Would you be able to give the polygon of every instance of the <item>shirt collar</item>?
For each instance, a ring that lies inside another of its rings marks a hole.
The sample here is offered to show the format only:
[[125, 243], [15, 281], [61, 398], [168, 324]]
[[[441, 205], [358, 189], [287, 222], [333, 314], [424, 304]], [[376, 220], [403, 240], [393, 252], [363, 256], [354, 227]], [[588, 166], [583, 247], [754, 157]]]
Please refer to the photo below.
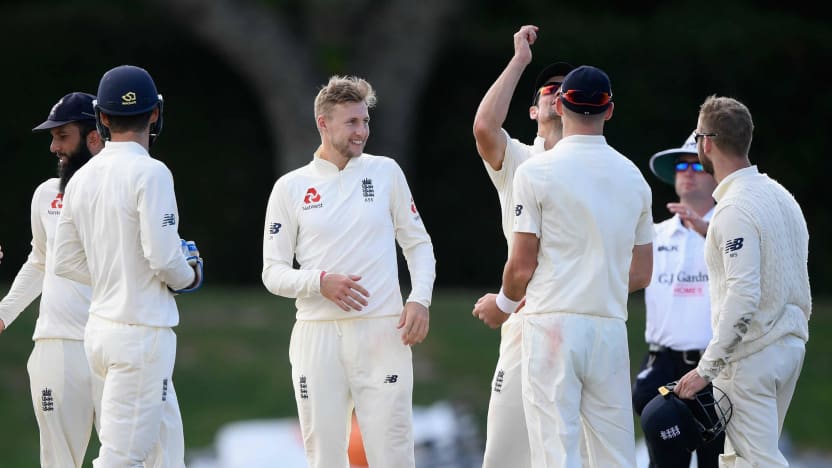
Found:
[[[333, 163], [325, 159], [323, 159], [320, 155], [321, 148], [320, 145], [313, 155], [313, 159], [310, 164], [316, 171], [323, 175], [337, 175], [341, 170]], [[344, 169], [345, 171], [355, 164], [357, 159], [359, 159], [363, 154], [357, 157], [349, 159]]]
[[112, 151], [125, 151], [137, 154], [149, 155], [148, 151], [140, 144], [136, 142], [132, 141], [121, 141], [117, 142], [109, 141], [105, 141], [105, 149]]
[[718, 202], [728, 191], [731, 185], [736, 181], [743, 178], [752, 177], [759, 174], [756, 164], [748, 167], [734, 171], [722, 180], [717, 186], [713, 193], [713, 198]]
[[571, 135], [561, 139], [556, 145], [563, 143], [584, 144], [606, 144], [606, 140], [604, 135]]
[[545, 138], [540, 136], [536, 136], [533, 143], [532, 148], [533, 153], [540, 153], [544, 151], [545, 151]]

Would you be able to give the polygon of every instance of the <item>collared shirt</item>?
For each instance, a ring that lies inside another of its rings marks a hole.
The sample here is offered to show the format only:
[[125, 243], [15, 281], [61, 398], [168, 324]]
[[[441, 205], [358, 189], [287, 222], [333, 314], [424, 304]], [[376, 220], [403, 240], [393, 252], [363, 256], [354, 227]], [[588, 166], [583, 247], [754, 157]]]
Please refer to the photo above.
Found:
[[717, 205], [706, 236], [705, 253], [710, 279], [713, 336], [697, 368], [699, 374], [711, 381], [728, 364], [754, 353], [784, 336], [791, 335], [808, 341], [808, 321], [811, 314], [811, 297], [808, 274], [808, 229], [800, 207], [794, 198], [783, 186], [751, 166], [733, 172], [721, 181], [714, 192]]
[[116, 322], [155, 327], [172, 327], [178, 324], [179, 317], [173, 293], [168, 289], [182, 289], [193, 283], [195, 274], [182, 253], [178, 231], [179, 215], [175, 197], [172, 174], [162, 162], [155, 159], [138, 143], [107, 141], [103, 150], [75, 173], [66, 188], [63, 209], [58, 223], [55, 244], [55, 274], [93, 286], [90, 313]]
[[[415, 204], [403, 172], [392, 158], [363, 154], [349, 160], [343, 170], [326, 160], [316, 156], [310, 163], [279, 178], [275, 184], [268, 203], [265, 226], [262, 280], [267, 289], [275, 295], [296, 298], [297, 320], [327, 320], [398, 315], [402, 310], [402, 295], [400, 291], [395, 243], [399, 244], [407, 262], [412, 289], [408, 300], [429, 307], [435, 275], [435, 263], [432, 244]], [[369, 292], [368, 305], [360, 311], [346, 312], [320, 294], [320, 276], [321, 272], [361, 276], [359, 283]], [[293, 269], [293, 257], [301, 267]]]
[[18, 317], [20, 313], [40, 295], [39, 314], [32, 339], [61, 339], [82, 340], [90, 303], [91, 292], [90, 287], [55, 275], [53, 265], [55, 232], [63, 204], [63, 196], [60, 192], [60, 179], [53, 178], [44, 182], [35, 190], [31, 205], [31, 213], [32, 249], [26, 261], [17, 275], [9, 291], [0, 303], [0, 317], [7, 327]]
[[573, 135], [562, 139], [550, 150], [529, 160], [518, 168], [514, 181], [515, 205], [515, 232], [534, 233], [540, 241], [537, 267], [527, 288], [525, 313], [569, 312], [616, 318], [626, 320], [629, 271], [634, 246], [652, 243], [653, 227], [651, 208], [651, 190], [640, 171], [632, 162], [609, 146], [602, 135]]
[[[704, 248], [705, 238], [695, 231], [684, 226], [679, 215], [674, 216], [655, 225], [655, 237], [653, 245], [653, 273], [650, 285], [645, 289], [646, 319], [645, 339], [647, 343], [660, 345], [677, 350], [704, 350], [711, 338], [710, 303], [707, 267], [705, 263]], [[710, 221], [714, 211], [713, 207], [702, 217], [706, 221]]]

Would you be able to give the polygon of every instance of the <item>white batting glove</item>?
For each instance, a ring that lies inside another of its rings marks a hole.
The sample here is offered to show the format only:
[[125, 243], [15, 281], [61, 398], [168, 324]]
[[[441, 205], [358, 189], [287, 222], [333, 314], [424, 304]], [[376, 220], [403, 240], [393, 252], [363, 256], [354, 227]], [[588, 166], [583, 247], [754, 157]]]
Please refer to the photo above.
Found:
[[173, 291], [178, 294], [194, 292], [201, 287], [203, 280], [203, 261], [199, 255], [199, 251], [194, 241], [185, 241], [184, 239], [180, 239], [182, 252], [188, 263], [195, 270], [195, 278], [193, 283], [189, 287]]

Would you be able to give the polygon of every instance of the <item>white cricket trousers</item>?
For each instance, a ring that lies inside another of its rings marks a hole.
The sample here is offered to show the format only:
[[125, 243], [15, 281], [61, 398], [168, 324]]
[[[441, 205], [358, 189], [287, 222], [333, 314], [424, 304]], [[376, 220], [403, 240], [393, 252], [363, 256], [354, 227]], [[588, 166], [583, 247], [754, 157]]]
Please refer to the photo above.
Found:
[[176, 350], [176, 336], [172, 329], [132, 325], [112, 321], [91, 314], [85, 329], [85, 348], [92, 375], [93, 396], [100, 400], [100, 424], [99, 437], [101, 444], [99, 455], [93, 462], [93, 468], [132, 468], [137, 467], [184, 468], [184, 442], [181, 418], [172, 381]]
[[40, 459], [42, 468], [78, 468], [82, 466], [90, 438], [95, 413], [89, 366], [84, 351], [84, 346], [82, 340], [56, 339], [37, 339], [27, 364], [33, 406], [40, 433]]
[[328, 321], [297, 321], [292, 330], [289, 352], [296, 400], [306, 456], [309, 468], [349, 468], [347, 451], [353, 407], [356, 414], [369, 466], [375, 468], [415, 468], [412, 422], [412, 399], [413, 377], [411, 348], [401, 343], [401, 332], [396, 328], [399, 317], [374, 318]]
[[778, 340], [756, 353], [727, 365], [712, 383], [724, 391], [733, 404], [733, 415], [727, 427], [724, 454], [720, 456], [719, 466], [730, 468], [765, 468], [788, 467], [788, 462], [778, 448], [778, 443], [787, 411], [794, 393], [805, 355], [805, 343], [798, 337], [790, 335]]
[[[629, 354], [625, 322], [619, 319], [571, 313], [527, 314], [524, 321], [522, 344], [522, 362], [524, 406], [531, 448], [531, 465], [536, 468], [635, 467], [635, 446], [630, 384]], [[585, 465], [581, 458], [581, 434], [582, 430], [586, 444]]]
[[531, 468], [529, 439], [524, 415], [521, 373], [523, 314], [519, 313], [511, 316], [501, 327], [501, 335], [499, 355], [491, 385], [491, 395], [488, 408], [485, 451], [482, 468]]

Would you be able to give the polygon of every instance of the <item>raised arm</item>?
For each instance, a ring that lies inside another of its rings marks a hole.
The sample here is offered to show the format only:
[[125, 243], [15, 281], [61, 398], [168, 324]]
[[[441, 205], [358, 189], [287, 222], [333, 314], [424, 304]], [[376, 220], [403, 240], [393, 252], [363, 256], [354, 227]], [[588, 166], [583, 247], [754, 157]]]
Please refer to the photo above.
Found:
[[537, 39], [537, 26], [525, 25], [514, 36], [514, 54], [506, 67], [484, 96], [477, 110], [474, 121], [473, 131], [478, 152], [484, 161], [495, 170], [501, 170], [507, 142], [502, 127], [507, 115], [512, 96], [523, 72], [532, 59], [531, 46]]

